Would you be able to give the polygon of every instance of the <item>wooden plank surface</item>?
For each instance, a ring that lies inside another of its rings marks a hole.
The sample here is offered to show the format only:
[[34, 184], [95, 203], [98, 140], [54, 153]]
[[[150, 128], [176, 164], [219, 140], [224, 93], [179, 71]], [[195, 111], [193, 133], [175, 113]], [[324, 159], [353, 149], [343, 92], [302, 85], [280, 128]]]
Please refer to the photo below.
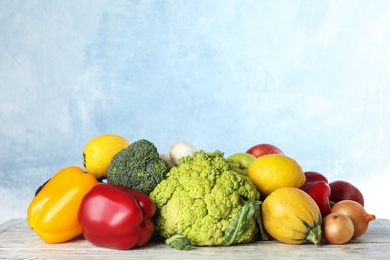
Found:
[[225, 247], [195, 247], [189, 251], [180, 251], [169, 247], [160, 241], [155, 240], [151, 241], [142, 248], [127, 250], [117, 250], [99, 247], [93, 245], [80, 236], [70, 241], [60, 244], [47, 244], [42, 240], [29, 228], [25, 219], [13, 219], [0, 225], [0, 259], [117, 259], [225, 259], [223, 260], [232, 259], [281, 259], [285, 258], [296, 259], [301, 259], [318, 258], [329, 259], [335, 257], [358, 259], [390, 259], [390, 220], [385, 219], [381, 219], [371, 222], [367, 231], [362, 237], [358, 238], [347, 244], [341, 245], [332, 245], [323, 243], [317, 246], [312, 244], [298, 245], [288, 245], [274, 240], [265, 242], [261, 241], [243, 245], [237, 245]]

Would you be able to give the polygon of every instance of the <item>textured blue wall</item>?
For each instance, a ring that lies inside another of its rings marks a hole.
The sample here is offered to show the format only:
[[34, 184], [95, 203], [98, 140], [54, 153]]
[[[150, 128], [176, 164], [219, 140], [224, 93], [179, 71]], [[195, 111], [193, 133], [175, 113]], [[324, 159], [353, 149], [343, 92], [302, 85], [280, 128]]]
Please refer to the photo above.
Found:
[[142, 138], [152, 140], [161, 152], [167, 152], [173, 142], [182, 140], [189, 141], [200, 149], [211, 151], [219, 149], [227, 155], [245, 150], [255, 144], [265, 142], [277, 145], [288, 155], [298, 161], [304, 169], [322, 172], [331, 180], [344, 179], [356, 184], [366, 196], [366, 209], [380, 217], [390, 218], [390, 209], [381, 207], [390, 177], [390, 122], [390, 1], [99, 1], [0, 0], [0, 195], [2, 199], [0, 223], [14, 217], [23, 217], [36, 188], [61, 168], [71, 165], [81, 166], [82, 151], [87, 141], [100, 134], [113, 133], [122, 135], [132, 141]]

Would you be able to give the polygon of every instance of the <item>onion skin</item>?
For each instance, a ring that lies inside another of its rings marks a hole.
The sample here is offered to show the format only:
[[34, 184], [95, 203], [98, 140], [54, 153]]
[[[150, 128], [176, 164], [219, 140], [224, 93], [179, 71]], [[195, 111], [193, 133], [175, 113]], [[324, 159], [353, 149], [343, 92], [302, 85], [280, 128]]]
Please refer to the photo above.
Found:
[[352, 237], [352, 239], [359, 237], [365, 233], [367, 231], [369, 222], [376, 219], [375, 215], [370, 214], [366, 212], [363, 206], [359, 203], [355, 201], [351, 200], [343, 200], [338, 202], [332, 207], [331, 212], [332, 213], [336, 212], [338, 213], [342, 213], [346, 215], [352, 220], [354, 227], [354, 233]]
[[328, 214], [323, 220], [322, 227], [323, 238], [324, 236], [325, 240], [332, 244], [345, 244], [351, 240], [354, 233], [354, 226], [352, 221], [347, 215], [337, 212]]

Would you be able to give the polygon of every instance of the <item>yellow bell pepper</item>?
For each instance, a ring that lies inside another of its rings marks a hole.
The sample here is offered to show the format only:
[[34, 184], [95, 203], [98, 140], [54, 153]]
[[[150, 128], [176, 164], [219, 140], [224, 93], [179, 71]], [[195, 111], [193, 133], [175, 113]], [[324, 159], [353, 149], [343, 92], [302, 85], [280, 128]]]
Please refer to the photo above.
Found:
[[28, 224], [42, 239], [48, 243], [62, 243], [82, 234], [82, 228], [78, 220], [78, 210], [83, 198], [98, 182], [92, 174], [85, 173], [81, 168], [75, 166], [71, 166], [61, 170], [54, 175], [34, 198], [29, 205], [27, 215]]

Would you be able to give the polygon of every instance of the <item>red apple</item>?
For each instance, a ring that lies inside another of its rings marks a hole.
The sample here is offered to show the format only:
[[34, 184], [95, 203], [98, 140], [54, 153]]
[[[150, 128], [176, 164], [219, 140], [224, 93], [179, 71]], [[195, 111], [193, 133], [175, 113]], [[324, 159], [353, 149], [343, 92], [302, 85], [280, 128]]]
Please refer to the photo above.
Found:
[[257, 158], [264, 155], [269, 154], [280, 154], [284, 155], [284, 153], [282, 150], [275, 146], [270, 144], [262, 143], [263, 144], [259, 144], [255, 145], [245, 152], [253, 155]]
[[339, 180], [329, 183], [329, 185], [331, 189], [331, 192], [329, 200], [335, 203], [336, 203], [342, 200], [352, 200], [357, 202], [364, 206], [364, 199], [363, 195], [359, 189], [357, 187], [350, 183], [346, 181], [340, 180]]

